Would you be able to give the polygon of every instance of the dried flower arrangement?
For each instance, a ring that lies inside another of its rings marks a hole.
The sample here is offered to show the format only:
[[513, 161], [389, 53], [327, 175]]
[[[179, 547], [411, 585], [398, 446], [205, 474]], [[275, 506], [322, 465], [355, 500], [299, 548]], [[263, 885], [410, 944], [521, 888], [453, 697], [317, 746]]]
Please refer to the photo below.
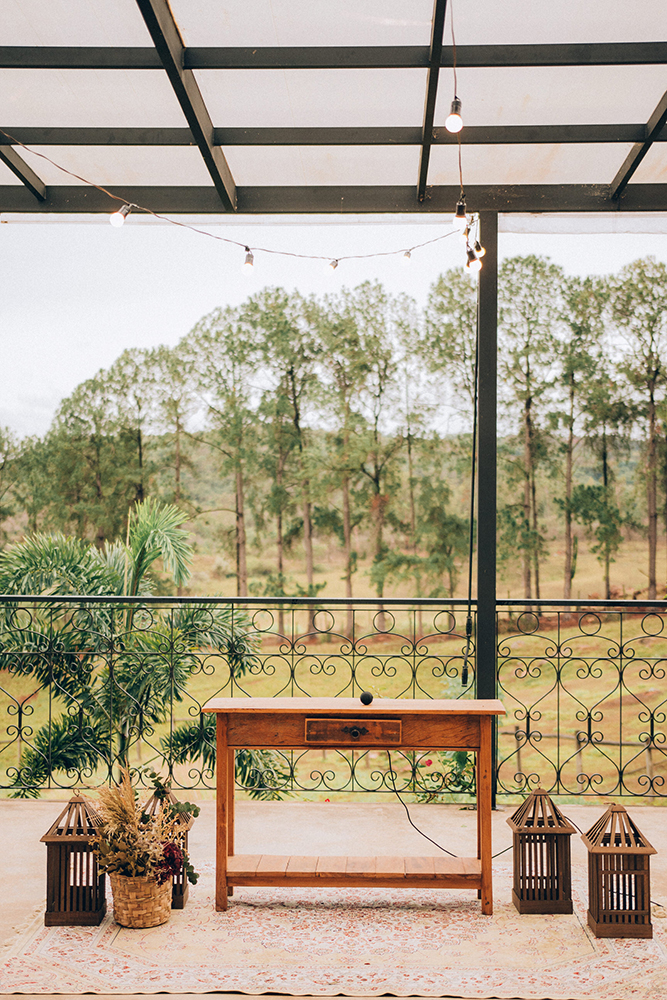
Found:
[[[96, 804], [102, 823], [93, 841], [93, 845], [100, 871], [130, 877], [147, 877], [161, 886], [184, 868], [189, 882], [196, 883], [198, 876], [178, 842], [179, 838], [180, 813], [186, 811], [196, 816], [199, 808], [189, 803], [178, 803], [176, 807], [169, 805], [151, 817], [143, 813], [131, 783], [129, 767], [125, 766], [121, 768], [120, 784], [100, 789]], [[155, 772], [150, 772], [156, 790], [166, 786]]]

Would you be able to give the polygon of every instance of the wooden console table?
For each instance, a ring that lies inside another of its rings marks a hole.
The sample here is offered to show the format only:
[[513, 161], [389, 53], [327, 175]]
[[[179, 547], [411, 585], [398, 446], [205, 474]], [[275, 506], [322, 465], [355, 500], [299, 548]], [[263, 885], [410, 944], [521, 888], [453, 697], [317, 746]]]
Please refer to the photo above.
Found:
[[[225, 910], [233, 886], [360, 886], [424, 888], [477, 888], [483, 914], [493, 913], [491, 858], [492, 716], [505, 714], [499, 700], [440, 700], [376, 699], [369, 707], [352, 698], [214, 698], [202, 710], [217, 714], [216, 910]], [[467, 750], [477, 754], [477, 858], [452, 858], [447, 855], [418, 857], [326, 857], [258, 855], [234, 855], [234, 750], [243, 748], [298, 749]]]

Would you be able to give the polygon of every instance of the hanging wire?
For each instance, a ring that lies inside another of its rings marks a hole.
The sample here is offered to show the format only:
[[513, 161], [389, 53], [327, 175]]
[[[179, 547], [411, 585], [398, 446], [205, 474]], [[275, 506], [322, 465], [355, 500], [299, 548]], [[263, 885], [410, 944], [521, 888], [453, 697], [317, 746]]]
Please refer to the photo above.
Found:
[[[300, 253], [257, 246], [248, 247], [245, 241], [241, 241], [219, 235], [161, 214], [145, 206], [128, 201], [124, 198], [113, 193], [105, 187], [94, 182], [66, 168], [47, 155], [38, 151], [23, 143], [10, 133], [0, 127], [0, 134], [9, 139], [12, 144], [20, 147], [34, 156], [44, 160], [63, 173], [104, 194], [111, 199], [135, 211], [142, 212], [158, 220], [242, 249], [280, 256], [301, 259], [331, 261], [331, 255], [321, 255]], [[364, 254], [340, 255], [334, 258], [338, 261], [369, 259], [379, 257], [403, 255], [441, 241], [456, 233], [453, 229], [444, 234], [411, 246], [388, 251], [380, 251]]]

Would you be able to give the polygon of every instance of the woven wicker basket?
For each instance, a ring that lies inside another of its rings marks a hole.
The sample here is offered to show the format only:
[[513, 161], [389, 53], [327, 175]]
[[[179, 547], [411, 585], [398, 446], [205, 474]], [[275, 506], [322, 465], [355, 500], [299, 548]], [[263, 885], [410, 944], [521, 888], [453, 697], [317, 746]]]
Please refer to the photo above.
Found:
[[150, 928], [164, 923], [171, 917], [172, 881], [170, 877], [163, 885], [158, 885], [154, 879], [146, 877], [131, 877], [112, 872], [109, 876], [113, 894], [114, 918], [121, 926], [132, 928]]

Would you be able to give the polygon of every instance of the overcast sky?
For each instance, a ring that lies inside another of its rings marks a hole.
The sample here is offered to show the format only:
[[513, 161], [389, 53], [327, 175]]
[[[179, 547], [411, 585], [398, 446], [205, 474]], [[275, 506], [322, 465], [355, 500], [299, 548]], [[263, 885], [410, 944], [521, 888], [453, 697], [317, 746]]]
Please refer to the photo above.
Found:
[[[445, 269], [464, 263], [461, 242], [453, 236], [414, 252], [411, 264], [404, 265], [399, 256], [341, 263], [334, 275], [320, 262], [256, 253], [255, 272], [249, 280], [241, 273], [242, 251], [177, 227], [144, 223], [131, 217], [122, 229], [114, 229], [105, 220], [91, 224], [14, 222], [5, 215], [0, 226], [0, 252], [2, 260], [0, 399], [0, 424], [7, 425], [20, 435], [44, 433], [58, 404], [79, 383], [112, 363], [123, 349], [176, 343], [202, 315], [221, 305], [238, 303], [265, 285], [279, 285], [306, 293], [321, 293], [368, 279], [382, 281], [392, 292], [407, 292], [423, 304], [433, 281]], [[316, 224], [300, 218], [297, 224], [249, 224], [237, 219], [233, 225], [210, 227], [215, 232], [255, 246], [336, 257], [393, 250], [416, 245], [448, 231], [448, 220], [400, 223]], [[535, 253], [548, 255], [569, 273], [610, 273], [640, 256], [652, 254], [667, 263], [667, 234], [578, 234], [501, 233], [500, 255]]]

